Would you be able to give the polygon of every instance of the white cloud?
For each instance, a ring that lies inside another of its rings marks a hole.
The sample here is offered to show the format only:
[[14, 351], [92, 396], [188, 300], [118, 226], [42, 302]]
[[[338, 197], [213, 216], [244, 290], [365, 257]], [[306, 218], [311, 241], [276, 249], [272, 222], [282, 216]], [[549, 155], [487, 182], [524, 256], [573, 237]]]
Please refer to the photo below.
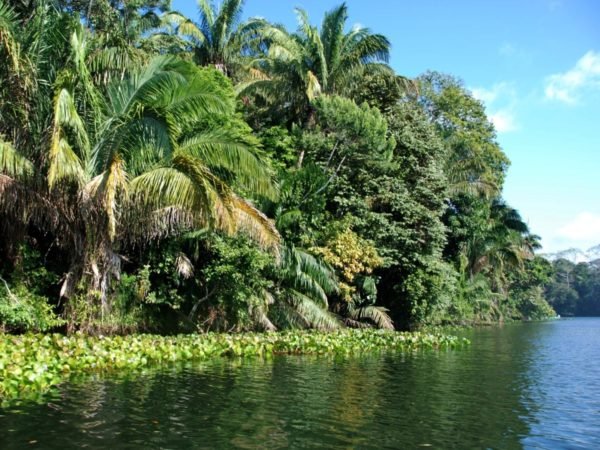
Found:
[[473, 97], [481, 101], [485, 104], [488, 111], [488, 117], [500, 134], [517, 130], [518, 126], [514, 112], [514, 107], [517, 100], [516, 90], [512, 84], [507, 82], [501, 82], [495, 84], [490, 88], [475, 87], [470, 89]]
[[494, 88], [490, 89], [480, 88], [472, 88], [471, 91], [473, 97], [485, 103], [490, 104], [494, 102], [498, 96], [498, 92]]
[[484, 88], [480, 87], [470, 88], [471, 92], [475, 98], [481, 100], [489, 106], [494, 103], [498, 100], [503, 99], [507, 99], [511, 100], [515, 97], [516, 93], [514, 88], [512, 84], [507, 82], [499, 82], [501, 83], [496, 83], [489, 89]]
[[564, 238], [574, 241], [591, 242], [600, 243], [600, 214], [598, 214], [587, 212], [583, 212], [578, 215], [572, 220], [563, 226], [558, 231], [558, 236]]
[[513, 113], [508, 110], [500, 110], [488, 116], [490, 120], [494, 125], [496, 130], [500, 133], [504, 133], [514, 131], [518, 129], [517, 123]]
[[600, 244], [600, 211], [586, 211], [576, 215], [569, 220], [560, 220], [554, 216], [554, 227], [552, 218], [547, 218], [546, 222], [543, 222], [535, 227], [536, 231], [543, 236], [543, 253], [549, 253], [561, 251], [571, 248], [577, 248], [582, 250], [586, 250], [592, 247]]
[[600, 88], [600, 53], [592, 51], [588, 51], [583, 57], [579, 59], [574, 67], [566, 72], [551, 75], [546, 80], [545, 95], [548, 99], [561, 101], [568, 104], [576, 104], [583, 90], [590, 88]]

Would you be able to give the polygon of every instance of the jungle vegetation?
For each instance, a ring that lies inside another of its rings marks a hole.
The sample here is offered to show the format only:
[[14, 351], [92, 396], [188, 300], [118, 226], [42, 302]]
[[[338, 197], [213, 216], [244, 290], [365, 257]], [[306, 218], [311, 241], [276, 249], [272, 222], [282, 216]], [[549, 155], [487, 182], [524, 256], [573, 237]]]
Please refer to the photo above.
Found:
[[540, 244], [517, 211], [502, 199], [502, 187], [509, 164], [482, 103], [474, 98], [458, 78], [432, 71], [410, 80], [389, 66], [390, 41], [368, 28], [350, 26], [346, 4], [333, 7], [317, 26], [305, 11], [297, 10], [298, 28], [292, 31], [263, 19], [243, 20], [243, 0], [223, 0], [218, 7], [207, 0], [198, 0], [198, 15], [190, 18], [170, 9], [169, 0], [0, 0], [0, 193], [0, 329], [12, 332], [61, 330], [94, 333], [241, 331], [312, 328], [327, 331], [346, 327], [400, 329], [429, 325], [539, 318], [554, 314], [543, 295], [553, 269], [533, 252]]
[[583, 262], [576, 264], [566, 259], [553, 260], [553, 277], [547, 285], [545, 295], [556, 312], [562, 316], [600, 316], [600, 260]]

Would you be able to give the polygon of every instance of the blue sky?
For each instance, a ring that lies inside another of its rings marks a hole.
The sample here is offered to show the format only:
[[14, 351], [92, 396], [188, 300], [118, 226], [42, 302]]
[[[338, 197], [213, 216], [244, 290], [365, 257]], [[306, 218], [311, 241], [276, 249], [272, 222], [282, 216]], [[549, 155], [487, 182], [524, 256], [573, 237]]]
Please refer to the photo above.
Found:
[[[600, 243], [600, 1], [594, 0], [429, 0], [409, 1], [383, 0], [349, 0], [350, 25], [358, 23], [388, 37], [393, 45], [390, 63], [399, 74], [416, 76], [429, 69], [452, 74], [462, 78], [469, 89], [483, 102], [498, 131], [498, 140], [512, 162], [505, 185], [504, 198], [519, 210], [534, 232], [542, 236], [544, 251], [554, 251], [572, 247], [586, 248]], [[296, 20], [293, 9], [297, 6], [306, 9], [315, 25], [320, 23], [323, 13], [340, 3], [332, 0], [246, 0], [245, 17], [260, 16], [296, 29]], [[195, 0], [173, 0], [173, 8], [197, 18]]]

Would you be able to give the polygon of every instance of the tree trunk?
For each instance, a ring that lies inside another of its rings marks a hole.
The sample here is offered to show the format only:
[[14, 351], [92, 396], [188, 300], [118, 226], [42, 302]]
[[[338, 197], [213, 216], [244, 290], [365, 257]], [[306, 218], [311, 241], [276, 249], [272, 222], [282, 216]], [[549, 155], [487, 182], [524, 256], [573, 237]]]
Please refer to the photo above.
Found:
[[61, 296], [68, 299], [75, 293], [77, 285], [83, 280], [84, 288], [83, 298], [76, 298], [76, 302], [69, 302], [65, 308], [65, 317], [67, 321], [67, 328], [69, 332], [75, 331], [77, 327], [88, 332], [96, 331], [101, 332], [110, 332], [105, 328], [106, 322], [113, 312], [111, 297], [112, 293], [112, 280], [120, 279], [121, 259], [112, 249], [107, 240], [84, 252], [85, 256], [74, 261], [69, 272], [66, 276], [61, 289]]
[[[306, 119], [304, 123], [304, 129], [308, 130], [315, 127], [316, 121], [316, 111], [313, 106], [309, 104]], [[301, 170], [305, 155], [305, 151], [306, 150], [302, 149], [299, 155], [296, 167]]]
[[297, 163], [297, 169], [301, 169], [302, 167], [303, 162], [305, 154], [305, 151], [306, 150], [302, 149], [299, 155]]
[[[105, 241], [100, 244], [98, 249], [94, 252], [89, 264], [92, 273], [91, 288], [91, 295], [90, 301], [98, 301], [100, 304], [100, 323], [104, 324], [105, 320], [112, 312], [112, 306], [110, 296], [111, 278], [120, 279], [121, 263], [120, 257], [110, 248], [109, 243]], [[96, 299], [92, 298], [96, 295]]]

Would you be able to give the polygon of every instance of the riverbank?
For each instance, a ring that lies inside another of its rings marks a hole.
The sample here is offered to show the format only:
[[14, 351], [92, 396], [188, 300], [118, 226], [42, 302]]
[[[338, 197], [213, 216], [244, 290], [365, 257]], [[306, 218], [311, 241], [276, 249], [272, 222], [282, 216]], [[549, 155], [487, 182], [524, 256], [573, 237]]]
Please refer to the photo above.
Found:
[[365, 352], [390, 351], [405, 351], [421, 348], [451, 348], [469, 344], [467, 340], [444, 334], [418, 332], [404, 333], [369, 329], [365, 330], [343, 330], [327, 333], [308, 331], [298, 331], [277, 333], [205, 334], [169, 336], [139, 335], [104, 337], [93, 337], [80, 334], [69, 336], [55, 334], [49, 335], [0, 335], [0, 398], [3, 403], [18, 399], [35, 398], [76, 374], [117, 370], [136, 370], [157, 365], [200, 360], [216, 357], [244, 357], [259, 356], [268, 357], [274, 354], [326, 354], [343, 355]]

